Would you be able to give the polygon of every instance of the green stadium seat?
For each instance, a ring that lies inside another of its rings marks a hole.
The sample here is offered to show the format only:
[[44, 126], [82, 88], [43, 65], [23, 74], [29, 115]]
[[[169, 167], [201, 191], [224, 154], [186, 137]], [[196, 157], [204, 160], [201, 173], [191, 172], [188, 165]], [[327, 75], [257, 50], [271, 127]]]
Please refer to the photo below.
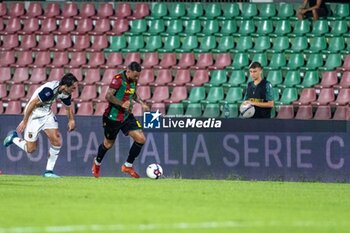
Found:
[[236, 53], [243, 52], [247, 51], [253, 47], [253, 41], [251, 36], [242, 36], [238, 38], [237, 44], [235, 49], [231, 49], [232, 52]]
[[304, 59], [304, 55], [301, 53], [292, 53], [294, 54], [290, 54], [287, 60], [288, 60], [287, 66], [285, 67], [283, 67], [283, 69], [288, 70], [294, 70], [298, 69], [304, 65], [305, 63]]
[[271, 48], [270, 36], [266, 36], [262, 35], [264, 36], [260, 36], [256, 38], [255, 37], [254, 48], [247, 50], [251, 53], [258, 53], [266, 51], [266, 50]]
[[276, 4], [274, 3], [260, 3], [262, 4], [258, 4], [258, 9], [259, 15], [254, 17], [254, 19], [259, 19], [257, 20], [263, 19], [272, 18], [270, 17], [276, 16]]
[[227, 82], [227, 74], [226, 70], [214, 70], [210, 72], [210, 78], [209, 82], [204, 84], [204, 86], [209, 87], [220, 86], [225, 83]]
[[181, 33], [180, 34], [181, 36], [194, 35], [200, 32], [201, 32], [202, 29], [200, 20], [196, 19], [192, 19], [184, 21], [184, 26], [185, 30]]
[[153, 4], [151, 10], [151, 15], [145, 17], [145, 19], [157, 19], [162, 18], [168, 15], [168, 11], [167, 6], [165, 3], [157, 2]]
[[224, 36], [219, 39], [217, 48], [212, 50], [214, 52], [219, 53], [226, 52], [234, 48], [235, 44], [234, 42], [234, 38], [231, 36]]
[[218, 17], [222, 15], [221, 7], [220, 3], [216, 3], [210, 2], [212, 3], [207, 3], [205, 8], [205, 12], [204, 16], [200, 17], [200, 19], [213, 19]]
[[200, 46], [198, 47], [200, 48], [195, 48], [194, 51], [196, 53], [210, 52], [211, 50], [215, 49], [217, 45], [216, 38], [215, 36], [211, 35], [209, 36], [205, 36], [199, 39]]
[[293, 37], [291, 44], [292, 44], [291, 48], [285, 51], [287, 53], [299, 53], [308, 48], [308, 41], [307, 37], [303, 36], [298, 36], [294, 38]]
[[122, 49], [123, 52], [133, 52], [138, 51], [143, 48], [144, 48], [145, 41], [144, 43], [144, 37], [141, 35], [137, 35], [133, 36], [128, 36], [127, 38], [128, 44], [127, 48]]
[[229, 87], [227, 88], [233, 87], [237, 87], [241, 85], [246, 83], [246, 77], [244, 71], [242, 70], [236, 69], [238, 70], [233, 70], [230, 75], [229, 78], [228, 82], [223, 84], [224, 87]]
[[212, 88], [211, 86], [208, 92], [207, 98], [203, 100], [201, 100], [201, 103], [207, 104], [210, 103], [215, 103], [219, 101], [224, 99], [224, 91], [223, 87], [219, 86], [213, 86]]
[[241, 15], [236, 18], [241, 19], [249, 19], [254, 17], [258, 15], [258, 13], [257, 4], [253, 3], [242, 3], [242, 10]]
[[259, 53], [261, 52], [257, 53], [255, 53], [252, 59], [252, 61], [260, 62], [259, 63], [263, 66], [261, 67], [266, 67], [268, 63], [267, 54], [263, 52]]
[[153, 35], [146, 37], [146, 45], [145, 47], [140, 49], [141, 52], [157, 52], [162, 46], [162, 39], [160, 35]]
[[227, 93], [225, 99], [221, 100], [220, 103], [228, 103], [233, 104], [231, 103], [236, 103], [240, 102], [243, 98], [243, 88], [239, 87], [230, 87], [227, 91]]
[[240, 15], [240, 11], [239, 6], [237, 3], [231, 2], [229, 3], [222, 3], [222, 8], [223, 12], [222, 16], [220, 16], [216, 17], [220, 20], [224, 20], [233, 19]]
[[220, 105], [216, 103], [210, 103], [205, 106], [204, 111], [202, 117], [213, 118], [219, 117], [220, 115]]
[[195, 2], [197, 3], [192, 3], [190, 4], [188, 10], [187, 8], [187, 12], [186, 16], [181, 17], [186, 20], [199, 18], [199, 17], [203, 15], [204, 11], [203, 8], [203, 4], [199, 2]]
[[274, 32], [272, 34], [271, 32], [271, 37], [277, 37], [284, 36], [292, 32], [292, 28], [291, 24], [289, 20], [281, 20], [277, 21]]
[[328, 20], [322, 19], [323, 20], [318, 20], [314, 22], [313, 23], [312, 30], [309, 34], [308, 32], [307, 35], [309, 37], [321, 36], [329, 32]]
[[179, 33], [183, 32], [183, 21], [180, 19], [173, 19], [175, 20], [171, 20], [167, 21], [167, 28], [165, 32], [161, 33], [162, 36], [166, 36], [179, 34]]
[[280, 87], [285, 88], [288, 87], [295, 87], [301, 83], [301, 78], [300, 71], [298, 70], [288, 70], [285, 76], [284, 82], [281, 84], [277, 86]]
[[331, 23], [331, 29], [330, 33], [326, 33], [326, 36], [329, 37], [343, 36], [345, 34], [349, 32], [349, 30], [348, 25], [346, 20], [336, 20]]
[[340, 4], [342, 3], [337, 3], [335, 7], [334, 11], [332, 15], [328, 17], [328, 19], [333, 20], [345, 19], [345, 18], [349, 19], [350, 15], [350, 4], [348, 3]]
[[273, 99], [275, 103], [279, 103], [278, 102], [280, 99], [280, 89], [276, 87], [273, 87], [272, 92], [273, 90]]
[[252, 33], [252, 35], [258, 37], [264, 35], [268, 35], [274, 31], [273, 24], [271, 20], [267, 19], [263, 20], [259, 20], [256, 25], [257, 30], [256, 31], [255, 33]]
[[198, 40], [197, 36], [193, 35], [191, 35], [186, 37], [185, 37], [182, 44], [180, 48], [176, 49], [176, 52], [180, 52], [181, 53], [186, 52], [190, 52], [197, 48], [198, 46]]
[[141, 34], [145, 32], [146, 32], [147, 28], [147, 21], [143, 19], [140, 19], [136, 20], [132, 20], [129, 22], [130, 28], [130, 30], [124, 33], [124, 34], [128, 36]]
[[190, 91], [188, 99], [181, 101], [186, 104], [193, 103], [197, 103], [206, 98], [206, 94], [205, 89], [204, 87], [193, 87]]
[[105, 50], [108, 52], [112, 52], [121, 51], [127, 47], [126, 37], [123, 35], [119, 36], [111, 36], [110, 39], [110, 46]]
[[[237, 118], [239, 116], [238, 105], [236, 104], [228, 104], [229, 112], [228, 118]], [[221, 116], [219, 117], [223, 118], [226, 118], [225, 111], [222, 111]]]
[[321, 52], [326, 53], [338, 53], [342, 50], [345, 49], [345, 41], [344, 37], [333, 37], [331, 38], [330, 38], [328, 43], [329, 45], [327, 50], [324, 50]]
[[298, 99], [298, 90], [296, 88], [290, 87], [292, 88], [285, 88], [282, 93], [282, 95], [278, 103], [278, 104], [282, 104], [286, 105], [290, 104]]
[[230, 35], [236, 32], [237, 32], [237, 25], [235, 20], [231, 19], [230, 20], [226, 20], [222, 21], [221, 28], [220, 26], [220, 31], [214, 35], [219, 36]]
[[148, 36], [152, 35], [159, 34], [165, 31], [164, 19], [155, 19], [153, 20], [148, 20], [148, 30], [142, 34]]
[[180, 37], [176, 35], [171, 35], [173, 36], [167, 36], [164, 40], [164, 44], [162, 48], [158, 50], [159, 52], [163, 53], [175, 51], [175, 49], [177, 49], [179, 48], [181, 44], [180, 41]]
[[184, 115], [184, 107], [182, 103], [171, 103], [173, 104], [169, 104], [167, 112], [168, 117], [169, 116], [180, 116]]
[[201, 32], [197, 33], [197, 37], [198, 36], [213, 35], [219, 31], [219, 25], [218, 20], [205, 20], [203, 23], [203, 28]]
[[284, 19], [295, 19], [295, 12], [294, 7], [292, 3], [287, 3], [283, 2], [279, 4], [277, 11], [277, 16], [271, 18], [279, 20]]
[[171, 20], [179, 18], [185, 16], [186, 12], [186, 7], [185, 3], [179, 2], [177, 3], [171, 3], [169, 9], [169, 15], [167, 16], [162, 17], [167, 20]]
[[188, 104], [188, 105], [186, 109], [185, 116], [190, 117], [201, 117], [202, 115], [202, 105], [199, 103], [192, 103]]
[[268, 72], [267, 77], [266, 79], [274, 86], [276, 86], [280, 84], [282, 84], [283, 80], [282, 71], [280, 70], [272, 70]]
[[255, 26], [254, 21], [250, 20], [242, 20], [240, 23], [238, 31], [238, 33], [234, 33], [231, 35], [236, 36], [246, 36], [250, 35], [255, 32]]
[[307, 59], [306, 58], [307, 62], [305, 67], [300, 67], [304, 70], [316, 70], [320, 67], [322, 67], [324, 63], [323, 60], [322, 54], [311, 54]]
[[327, 47], [327, 41], [325, 37], [323, 36], [319, 36], [321, 37], [315, 37], [310, 39], [310, 47], [308, 49], [304, 50], [304, 53], [308, 53], [312, 54], [320, 52], [323, 50], [325, 50]]
[[234, 56], [234, 58], [231, 65], [226, 67], [228, 68], [226, 69], [241, 69], [248, 66], [249, 64], [249, 57], [248, 53], [236, 53]]
[[307, 88], [312, 87], [317, 84], [318, 84], [320, 80], [319, 79], [319, 75], [317, 70], [312, 70], [314, 71], [307, 71], [304, 76], [301, 83], [302, 84], [296, 85], [296, 87], [301, 88]]
[[268, 67], [265, 67], [265, 69], [270, 70], [276, 69], [280, 69], [285, 66], [286, 66], [287, 63], [286, 58], [284, 53], [274, 53], [271, 58]]
[[341, 66], [343, 62], [342, 57], [342, 55], [338, 53], [333, 53], [328, 55], [324, 66], [323, 67], [319, 67], [319, 70], [324, 71], [328, 71], [335, 70], [336, 68]]
[[301, 36], [305, 35], [310, 32], [311, 28], [311, 24], [309, 20], [300, 20], [296, 21], [294, 26], [293, 28], [293, 32], [289, 34], [287, 34], [291, 37]]
[[278, 53], [283, 52], [288, 49], [290, 48], [290, 44], [289, 39], [287, 36], [279, 36], [281, 37], [273, 38], [272, 41], [272, 48], [268, 49], [267, 52], [272, 53]]

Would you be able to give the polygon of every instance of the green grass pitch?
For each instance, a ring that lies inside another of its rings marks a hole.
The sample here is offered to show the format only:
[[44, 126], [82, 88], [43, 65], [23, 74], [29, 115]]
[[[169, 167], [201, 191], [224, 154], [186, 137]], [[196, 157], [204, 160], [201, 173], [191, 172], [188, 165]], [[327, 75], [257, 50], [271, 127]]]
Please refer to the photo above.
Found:
[[21, 176], [1, 175], [0, 180], [0, 233], [73, 232], [121, 232], [210, 233], [254, 233], [258, 232], [275, 233], [303, 232], [310, 233], [337, 232], [341, 233], [350, 232], [350, 184], [318, 183], [266, 182], [216, 180], [159, 179], [161, 180], [122, 178], [65, 177], [61, 179], [47, 179], [36, 176]]

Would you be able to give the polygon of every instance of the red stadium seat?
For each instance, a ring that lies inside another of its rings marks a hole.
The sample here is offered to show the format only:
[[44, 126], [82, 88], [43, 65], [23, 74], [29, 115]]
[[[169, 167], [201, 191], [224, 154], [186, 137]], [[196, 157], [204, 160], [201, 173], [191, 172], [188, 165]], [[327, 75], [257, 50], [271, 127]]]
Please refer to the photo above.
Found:
[[10, 101], [7, 106], [5, 111], [4, 114], [21, 114], [22, 112], [21, 102], [19, 101]]
[[166, 110], [165, 105], [164, 103], [153, 103], [151, 106], [151, 111], [154, 112], [158, 111], [164, 115], [166, 114]]
[[57, 26], [56, 19], [54, 18], [50, 18], [50, 17], [42, 20], [41, 27], [36, 33], [37, 34], [43, 35], [44, 34], [50, 34], [57, 30]]
[[63, 67], [63, 66], [68, 64], [69, 60], [68, 56], [68, 52], [66, 51], [59, 51], [57, 52], [53, 52], [53, 59], [52, 63], [47, 65], [47, 66], [52, 68], [59, 67]]
[[119, 65], [118, 67], [121, 68], [125, 69], [130, 63], [136, 61], [134, 62], [141, 63], [141, 54], [137, 52], [132, 52], [134, 53], [127, 53], [125, 59], [124, 64]]
[[144, 56], [142, 64], [141, 64], [144, 69], [152, 68], [160, 63], [159, 62], [158, 53], [156, 52], [152, 52], [154, 53], [145, 53]]
[[41, 85], [38, 84], [33, 84], [35, 85], [30, 85], [26, 95], [22, 98], [21, 97], [21, 101], [26, 102], [28, 102], [34, 93], [36, 89]]
[[211, 66], [213, 65], [214, 61], [211, 53], [202, 53], [198, 56], [197, 61], [197, 63], [191, 68], [198, 69], [206, 69]]
[[32, 71], [31, 75], [29, 79], [30, 80], [25, 81], [26, 84], [38, 84], [46, 81], [47, 76], [46, 72], [46, 68], [42, 67], [37, 67], [39, 68], [33, 68]]
[[187, 87], [185, 86], [175, 86], [173, 90], [172, 91], [171, 95], [169, 99], [166, 99], [162, 102], [169, 103], [178, 103], [182, 101], [183, 100], [187, 99], [188, 94], [187, 91]]
[[63, 19], [77, 16], [79, 11], [78, 8], [77, 3], [69, 2], [68, 2], [63, 5], [62, 11], [60, 15], [56, 16], [56, 18], [61, 19]]
[[102, 116], [105, 111], [106, 107], [107, 109], [108, 103], [109, 102], [98, 102], [97, 101], [96, 106], [94, 114], [96, 116]]
[[175, 77], [173, 81], [167, 84], [169, 86], [181, 86], [191, 82], [191, 77], [190, 70], [188, 69], [179, 69], [181, 70], [177, 70], [176, 73]]
[[229, 66], [232, 62], [231, 58], [231, 54], [229, 53], [225, 53], [221, 54], [218, 54], [215, 60], [215, 61], [214, 65], [209, 67], [209, 69], [223, 69], [227, 66]]
[[75, 32], [75, 26], [74, 19], [72, 18], [63, 18], [59, 24], [59, 26], [58, 30], [52, 32], [55, 34], [66, 34], [73, 33], [74, 30]]
[[114, 52], [110, 53], [109, 54], [106, 63], [106, 64], [101, 66], [101, 67], [106, 69], [110, 68], [114, 68], [119, 66], [123, 64], [123, 57], [122, 53]]
[[11, 4], [6, 16], [3, 17], [5, 18], [17, 18], [23, 16], [25, 13], [25, 9], [24, 2], [20, 2], [18, 3], [11, 3]]
[[131, 7], [129, 4], [130, 3], [124, 3], [118, 2], [118, 3], [115, 10], [115, 15], [109, 18], [115, 18], [113, 19], [120, 18], [125, 18], [131, 16], [132, 12]]
[[81, 102], [85, 101], [89, 101], [97, 97], [97, 93], [96, 86], [95, 84], [90, 84], [88, 85], [84, 85], [84, 86], [78, 99], [75, 100]]
[[14, 84], [10, 87], [9, 94], [7, 97], [7, 101], [19, 100], [21, 98], [25, 96], [25, 89], [24, 84], [17, 83], [15, 84]]
[[347, 71], [342, 74], [342, 78], [341, 78], [339, 83], [336, 85], [334, 85], [334, 87], [335, 89], [350, 88], [350, 70], [348, 71]]
[[94, 19], [107, 18], [113, 15], [114, 13], [113, 5], [109, 3], [104, 3], [99, 6], [98, 11], [96, 15], [96, 16], [93, 17]]
[[278, 119], [293, 119], [294, 117], [294, 110], [293, 105], [281, 105], [279, 109], [278, 113], [276, 117]]
[[108, 47], [108, 40], [106, 35], [94, 35], [93, 38], [93, 42], [91, 47], [86, 49], [86, 51], [91, 52], [95, 52], [100, 51]]
[[106, 33], [108, 34], [106, 35], [110, 35], [117, 36], [121, 35], [125, 32], [129, 30], [129, 21], [126, 19], [115, 19], [117, 20], [112, 20], [111, 23], [112, 29]]
[[150, 86], [139, 86], [136, 91], [138, 96], [139, 96], [141, 100], [147, 100], [151, 98], [151, 91]]
[[148, 85], [153, 82], [154, 82], [155, 78], [154, 77], [154, 70], [152, 69], [143, 69], [140, 74], [140, 76], [138, 82], [139, 85]]
[[312, 102], [311, 104], [314, 106], [322, 105], [326, 105], [335, 100], [334, 89], [332, 88], [324, 88], [322, 89], [321, 90], [319, 96], [318, 95], [317, 101]]
[[295, 119], [299, 119], [308, 120], [313, 118], [313, 113], [312, 106], [310, 105], [303, 105], [299, 106], [296, 114]]
[[12, 34], [17, 33], [20, 29], [21, 31], [21, 22], [19, 18], [10, 18], [7, 23], [4, 31], [1, 32], [1, 34]]
[[170, 68], [176, 64], [177, 62], [176, 57], [176, 53], [164, 53], [162, 58], [159, 60], [161, 60], [159, 64], [160, 65], [155, 66], [156, 69], [166, 69]]
[[91, 52], [93, 53], [89, 53], [89, 60], [87, 65], [83, 65], [84, 68], [92, 68], [100, 66], [104, 64], [105, 63], [105, 59], [104, 54], [103, 52]]
[[39, 20], [36, 18], [29, 18], [25, 20], [24, 19], [24, 24], [23, 29], [19, 30], [18, 33], [19, 34], [29, 34], [34, 33], [39, 30]]
[[[5, 83], [3, 82], [7, 81], [11, 79], [11, 68], [9, 67], [0, 67], [0, 84]], [[1, 95], [0, 97], [1, 99]]]
[[337, 72], [335, 71], [326, 71], [328, 72], [324, 72], [322, 75], [321, 83], [316, 85], [315, 86], [316, 89], [327, 88], [332, 87], [338, 83]]
[[139, 19], [144, 18], [144, 17], [149, 15], [150, 14], [149, 5], [146, 3], [136, 3], [135, 8], [131, 16], [130, 16], [127, 18], [134, 19]]
[[62, 76], [66, 73], [65, 72], [63, 68], [54, 68], [50, 70], [49, 76], [47, 81], [50, 81], [61, 80]]
[[76, 68], [81, 67], [87, 63], [86, 53], [82, 51], [78, 52], [75, 52], [71, 53], [71, 55], [70, 62], [66, 65], [64, 66], [67, 68]]
[[22, 83], [28, 80], [29, 78], [29, 72], [27, 67], [20, 67], [15, 69], [14, 74], [11, 80], [9, 81], [7, 81], [7, 83], [11, 83], [13, 84], [18, 83]]
[[61, 35], [57, 35], [56, 38], [56, 45], [53, 47], [49, 49], [52, 51], [61, 51], [69, 49], [73, 45], [71, 37], [69, 34], [65, 34]]
[[91, 46], [90, 37], [89, 35], [77, 35], [73, 36], [74, 45], [70, 48], [67, 50], [75, 52], [77, 51], [81, 51], [85, 50]]
[[179, 61], [177, 65], [173, 66], [173, 68], [178, 69], [183, 69], [188, 68], [194, 65], [195, 63], [195, 58], [194, 53], [181, 53]]
[[83, 81], [84, 86], [86, 84], [94, 84], [95, 86], [95, 83], [100, 81], [101, 78], [100, 73], [100, 69], [92, 68], [94, 69], [87, 69], [85, 77]]
[[155, 103], [162, 102], [164, 100], [169, 98], [169, 90], [168, 86], [156, 86], [153, 92], [152, 98], [145, 100], [150, 103]]
[[340, 90], [335, 101], [330, 103], [332, 107], [333, 106], [344, 105], [348, 105], [350, 102], [350, 88], [342, 88], [344, 89], [340, 89]]
[[109, 19], [107, 18], [101, 18], [103, 19], [99, 19], [95, 22], [95, 26], [93, 30], [89, 31], [89, 34], [96, 35], [101, 35], [106, 33], [110, 31], [111, 29], [111, 24]]
[[72, 68], [68, 71], [71, 73], [76, 77], [79, 82], [81, 82], [83, 80], [82, 69], [80, 68]]
[[172, 81], [172, 74], [170, 69], [160, 69], [157, 74], [156, 77], [155, 81], [151, 83], [149, 83], [149, 85], [154, 86], [163, 86]]
[[201, 86], [205, 83], [209, 82], [209, 74], [208, 70], [196, 70], [196, 71], [191, 82], [186, 84], [188, 86]]
[[4, 99], [2, 98], [7, 97], [7, 85], [3, 83], [0, 83], [0, 99]]
[[41, 17], [40, 15], [39, 18], [44, 19], [51, 18], [55, 18], [55, 17], [60, 15], [61, 11], [60, 8], [59, 3], [48, 3], [46, 6], [45, 11], [44, 9], [44, 13]]
[[18, 35], [16, 34], [7, 34], [9, 35], [4, 35], [2, 39], [3, 39], [3, 43], [1, 47], [0, 46], [0, 51], [5, 51], [14, 49], [19, 46], [19, 42]]
[[83, 35], [88, 33], [93, 30], [93, 22], [91, 18], [83, 18], [79, 20], [78, 19], [76, 30], [71, 32], [71, 34], [76, 35]]
[[8, 51], [2, 52], [1, 51], [0, 62], [0, 67], [3, 67], [8, 66], [14, 63], [15, 63], [15, 54], [13, 50]]
[[298, 100], [293, 102], [293, 105], [305, 105], [312, 104], [310, 103], [316, 101], [316, 90], [313, 88], [304, 88], [302, 91]]
[[315, 113], [314, 118], [314, 119], [319, 120], [328, 120], [332, 118], [331, 109], [330, 105], [320, 105], [322, 106], [318, 106]]
[[350, 110], [348, 105], [345, 105], [343, 106], [340, 105], [336, 107], [334, 114], [332, 119], [335, 120], [348, 120], [349, 112]]
[[53, 47], [54, 47], [54, 38], [53, 34], [45, 34], [40, 36], [39, 41], [36, 47], [33, 48], [34, 51], [44, 51], [49, 49]]
[[96, 15], [96, 9], [94, 4], [92, 3], [83, 3], [83, 4], [80, 9], [78, 15], [74, 17], [75, 19], [90, 18]]
[[37, 46], [37, 43], [35, 34], [29, 34], [22, 36], [22, 37], [20, 46], [16, 46], [15, 49], [15, 50], [20, 51], [26, 50], [30, 50]]

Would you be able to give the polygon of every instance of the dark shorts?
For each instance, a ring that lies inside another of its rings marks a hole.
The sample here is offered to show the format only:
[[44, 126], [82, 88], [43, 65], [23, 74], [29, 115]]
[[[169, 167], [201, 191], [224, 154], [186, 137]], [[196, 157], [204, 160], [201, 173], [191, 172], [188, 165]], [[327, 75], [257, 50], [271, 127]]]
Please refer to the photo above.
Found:
[[[317, 9], [318, 16], [321, 17], [326, 17], [328, 16], [328, 12], [327, 9], [322, 8], [318, 8], [320, 9]], [[305, 17], [308, 18], [312, 18], [313, 16], [313, 15], [312, 11], [309, 11], [305, 13]]]
[[103, 123], [104, 133], [105, 137], [109, 140], [115, 140], [120, 129], [127, 137], [129, 131], [138, 130], [142, 130], [142, 127], [139, 121], [136, 120], [133, 114], [130, 114], [128, 118], [124, 121], [123, 122], [119, 121], [110, 120], [107, 116], [103, 116]]

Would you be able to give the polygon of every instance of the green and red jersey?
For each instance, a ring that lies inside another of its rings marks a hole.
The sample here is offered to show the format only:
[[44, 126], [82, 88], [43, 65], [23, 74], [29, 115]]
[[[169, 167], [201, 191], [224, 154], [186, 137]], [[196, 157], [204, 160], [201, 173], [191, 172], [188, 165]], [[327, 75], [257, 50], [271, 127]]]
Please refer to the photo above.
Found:
[[[115, 89], [116, 90], [115, 97], [122, 102], [129, 101], [132, 103], [132, 100], [136, 90], [136, 82], [127, 79], [126, 75], [126, 71], [123, 71], [114, 76], [109, 86], [109, 88]], [[107, 108], [104, 113], [104, 116], [108, 117], [110, 120], [119, 121], [124, 121], [128, 117], [130, 113], [129, 110], [125, 109], [118, 105], [115, 105], [111, 103], [110, 102]], [[132, 105], [130, 105], [130, 109], [132, 109]]]

